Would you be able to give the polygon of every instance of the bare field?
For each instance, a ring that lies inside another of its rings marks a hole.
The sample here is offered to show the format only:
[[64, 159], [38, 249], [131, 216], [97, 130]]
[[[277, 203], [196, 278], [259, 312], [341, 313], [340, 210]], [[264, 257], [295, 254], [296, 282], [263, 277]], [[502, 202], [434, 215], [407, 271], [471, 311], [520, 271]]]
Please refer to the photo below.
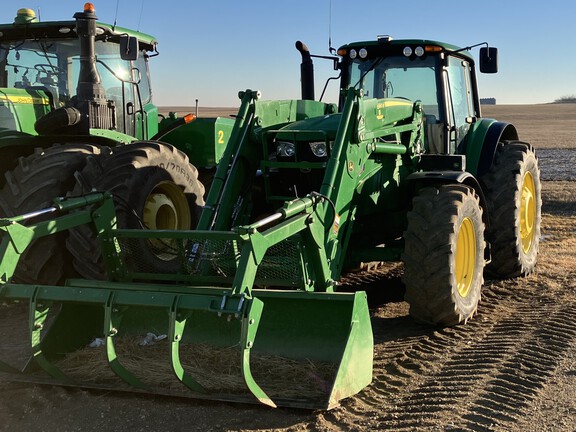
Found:
[[[492, 118], [511, 123], [516, 126], [521, 140], [529, 142], [537, 148], [576, 148], [576, 104], [539, 104], [535, 105], [482, 105], [482, 116]], [[235, 114], [239, 108], [229, 107], [199, 107], [198, 111], [199, 117], [228, 117]], [[166, 115], [170, 112], [175, 112], [182, 116], [189, 113], [195, 113], [195, 107], [159, 107], [160, 114]]]
[[516, 126], [521, 140], [529, 142], [537, 148], [576, 148], [576, 104], [572, 103], [565, 104], [510, 105], [482, 105], [482, 116], [492, 118], [511, 123]]
[[[372, 274], [365, 287], [369, 292], [388, 293], [385, 299], [370, 309], [375, 342], [374, 379], [370, 386], [331, 412], [313, 412], [290, 409], [271, 409], [256, 405], [239, 405], [154, 396], [12, 383], [0, 378], [0, 430], [53, 431], [102, 431], [123, 430], [146, 431], [364, 431], [383, 430], [406, 431], [484, 431], [513, 432], [576, 431], [576, 195], [576, 181], [564, 180], [575, 170], [570, 158], [565, 158], [566, 150], [576, 151], [576, 105], [484, 106], [484, 115], [516, 124], [522, 139], [542, 150], [541, 169], [551, 179], [543, 182], [543, 219], [539, 262], [534, 273], [528, 277], [510, 280], [486, 280], [478, 315], [465, 325], [441, 329], [416, 324], [409, 316], [399, 282], [401, 266], [394, 265]], [[0, 329], [0, 340], [8, 337], [13, 329]]]
[[[230, 107], [198, 107], [198, 117], [228, 117], [237, 113], [238, 108]], [[196, 113], [196, 107], [184, 106], [167, 106], [163, 107], [159, 107], [159, 113], [162, 115], [167, 115], [171, 112], [174, 112], [178, 114], [178, 116], [183, 116], [189, 113]]]

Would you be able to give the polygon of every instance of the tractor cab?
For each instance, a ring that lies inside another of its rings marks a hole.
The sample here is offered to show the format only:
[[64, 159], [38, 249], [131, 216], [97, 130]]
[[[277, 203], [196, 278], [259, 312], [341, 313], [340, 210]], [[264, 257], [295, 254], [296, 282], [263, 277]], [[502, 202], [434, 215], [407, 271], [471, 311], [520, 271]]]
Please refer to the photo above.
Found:
[[[342, 111], [347, 89], [352, 88], [361, 91], [363, 97], [380, 99], [385, 98], [398, 98], [421, 103], [423, 108], [425, 127], [425, 142], [426, 152], [430, 154], [453, 154], [462, 152], [466, 137], [471, 125], [480, 117], [480, 104], [476, 84], [474, 60], [469, 51], [472, 47], [461, 48], [436, 41], [412, 39], [408, 40], [394, 40], [388, 36], [380, 36], [374, 41], [355, 42], [340, 47], [337, 51], [338, 57], [328, 57], [311, 55], [305, 45], [299, 42], [295, 45], [302, 55], [302, 83], [303, 99], [314, 99], [312, 63], [311, 58], [316, 57], [333, 59], [336, 70], [340, 70], [340, 95], [339, 106]], [[482, 47], [480, 51], [480, 72], [493, 73], [497, 72], [497, 48]]]
[[[426, 153], [439, 154], [450, 154], [459, 153], [471, 124], [480, 117], [480, 104], [477, 92], [474, 60], [468, 51], [470, 47], [462, 49], [455, 46], [428, 40], [394, 40], [387, 36], [380, 36], [377, 41], [357, 42], [342, 46], [337, 52], [341, 59], [339, 66], [341, 70], [341, 89], [352, 87], [362, 91], [365, 97], [378, 98], [404, 98], [414, 102], [418, 101], [422, 103], [426, 128]], [[491, 73], [496, 72], [496, 48], [482, 48], [480, 70]]]
[[[45, 22], [38, 21], [33, 10], [19, 9], [14, 23], [0, 25], [0, 128], [36, 135], [35, 122], [46, 114], [59, 108], [73, 105], [77, 99], [83, 59], [95, 58], [95, 74], [90, 78], [99, 81], [110, 119], [103, 123], [101, 129], [110, 130], [142, 139], [154, 135], [158, 129], [158, 111], [151, 103], [151, 94], [148, 69], [148, 59], [156, 50], [156, 40], [151, 36], [102, 23], [95, 22], [94, 47], [83, 53], [78, 27], [78, 20]], [[94, 7], [88, 2], [83, 14], [95, 21]], [[127, 48], [132, 48], [134, 52], [127, 54]], [[99, 128], [90, 124], [90, 128]]]

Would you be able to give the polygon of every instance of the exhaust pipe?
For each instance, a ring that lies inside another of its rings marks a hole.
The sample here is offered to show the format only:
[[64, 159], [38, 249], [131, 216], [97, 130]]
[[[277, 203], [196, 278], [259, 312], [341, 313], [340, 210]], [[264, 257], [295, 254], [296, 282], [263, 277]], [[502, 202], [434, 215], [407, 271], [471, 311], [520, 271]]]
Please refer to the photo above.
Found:
[[96, 67], [95, 43], [96, 29], [96, 17], [94, 9], [85, 8], [83, 12], [78, 12], [73, 15], [76, 20], [77, 33], [80, 43], [80, 65], [79, 78], [77, 88], [77, 96], [79, 103], [101, 99], [106, 99], [105, 91], [101, 83], [101, 78]]
[[69, 134], [90, 135], [90, 129], [97, 129], [116, 130], [116, 107], [113, 101], [107, 100], [106, 93], [96, 66], [95, 42], [96, 32], [96, 17], [94, 7], [91, 3], [86, 3], [83, 12], [78, 12], [73, 15], [76, 20], [76, 28], [80, 44], [80, 64], [79, 77], [76, 92], [76, 97], [69, 106], [60, 108], [50, 112], [36, 121], [35, 128], [39, 134]]
[[80, 112], [81, 118], [77, 133], [89, 134], [90, 128], [116, 130], [116, 108], [114, 102], [107, 100], [106, 93], [96, 66], [95, 40], [96, 34], [96, 18], [94, 6], [90, 3], [86, 3], [83, 12], [78, 12], [74, 14], [80, 45], [80, 68], [76, 94], [77, 100], [75, 107]]
[[313, 63], [310, 52], [307, 46], [301, 41], [297, 41], [295, 45], [297, 50], [301, 53], [302, 58], [301, 69], [301, 87], [302, 99], [307, 100], [315, 100], [314, 79], [314, 70]]

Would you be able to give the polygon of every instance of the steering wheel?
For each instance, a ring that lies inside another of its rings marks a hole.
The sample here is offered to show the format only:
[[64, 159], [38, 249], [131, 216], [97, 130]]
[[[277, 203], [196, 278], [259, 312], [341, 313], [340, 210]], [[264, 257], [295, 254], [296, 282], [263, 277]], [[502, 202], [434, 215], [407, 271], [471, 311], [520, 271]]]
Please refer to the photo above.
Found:
[[34, 69], [41, 73], [45, 73], [47, 75], [53, 75], [64, 72], [65, 71], [57, 66], [56, 66], [49, 64], [34, 64]]

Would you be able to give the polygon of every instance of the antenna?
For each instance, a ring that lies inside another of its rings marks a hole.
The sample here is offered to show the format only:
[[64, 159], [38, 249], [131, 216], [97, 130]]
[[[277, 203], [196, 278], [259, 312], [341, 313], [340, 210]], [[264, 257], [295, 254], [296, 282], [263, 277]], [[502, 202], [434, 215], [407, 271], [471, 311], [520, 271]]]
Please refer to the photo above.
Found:
[[330, 0], [329, 3], [329, 52], [334, 55], [335, 53], [336, 55], [336, 49], [332, 47], [331, 29], [332, 27], [332, 0]]
[[113, 26], [113, 30], [114, 32], [117, 24], [117, 20], [119, 7], [119, 1], [121, 0], [117, 0], [116, 3], [116, 7]]
[[144, 0], [142, 0], [141, 5], [140, 13], [137, 27], [137, 31], [140, 31], [140, 26], [143, 12], [144, 6]]

